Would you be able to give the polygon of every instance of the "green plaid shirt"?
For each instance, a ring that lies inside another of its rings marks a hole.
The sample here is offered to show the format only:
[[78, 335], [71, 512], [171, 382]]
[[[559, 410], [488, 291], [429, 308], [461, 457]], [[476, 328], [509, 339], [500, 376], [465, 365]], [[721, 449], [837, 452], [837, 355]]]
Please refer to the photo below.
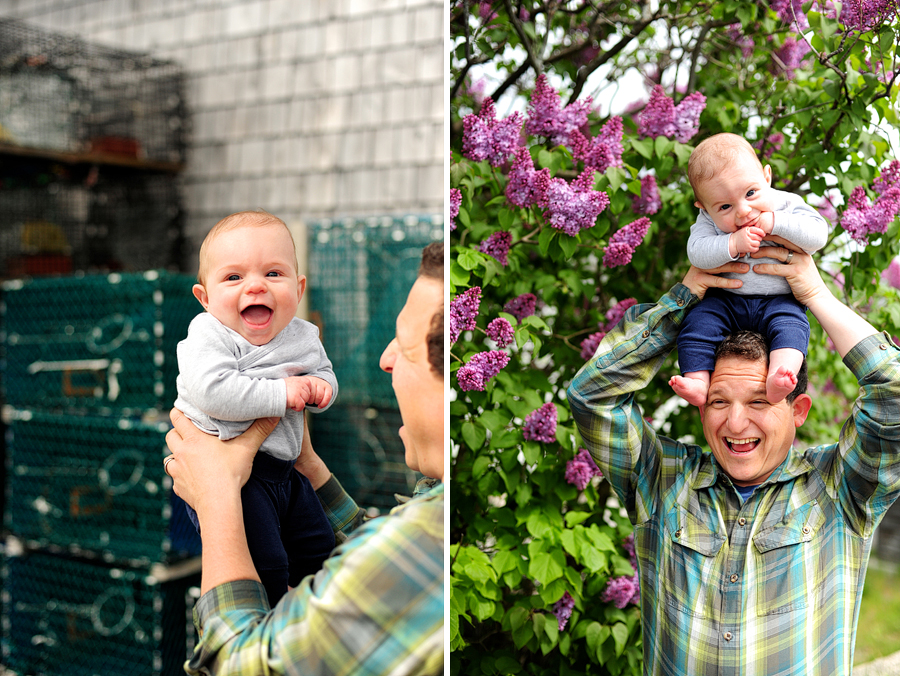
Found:
[[856, 625], [874, 529], [900, 491], [900, 352], [884, 334], [868, 337], [853, 348], [843, 361], [860, 382], [860, 394], [837, 443], [793, 451], [743, 505], [732, 483], [704, 448], [658, 436], [634, 403], [634, 395], [654, 377], [674, 345], [681, 322], [697, 298], [679, 284], [656, 304], [631, 307], [622, 323], [605, 337], [597, 354], [577, 375], [567, 394], [582, 438], [634, 523], [640, 575], [645, 674], [687, 675], [843, 675], [851, 673]]
[[372, 675], [439, 674], [443, 669], [443, 641], [444, 491], [441, 483], [391, 511], [391, 515], [363, 522], [362, 512], [333, 478], [317, 492], [336, 532], [354, 530], [334, 551], [316, 577], [308, 576], [270, 612], [264, 589], [258, 582], [247, 580], [222, 584], [207, 592], [198, 602], [193, 613], [201, 638], [184, 670], [189, 674], [256, 676], [275, 674], [317, 675], [334, 674]]

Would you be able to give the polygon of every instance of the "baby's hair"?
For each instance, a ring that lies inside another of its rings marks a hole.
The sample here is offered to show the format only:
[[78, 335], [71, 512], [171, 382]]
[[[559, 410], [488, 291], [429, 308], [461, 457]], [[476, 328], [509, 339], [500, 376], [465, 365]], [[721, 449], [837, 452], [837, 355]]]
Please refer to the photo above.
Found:
[[234, 213], [220, 220], [207, 234], [200, 248], [199, 257], [198, 284], [204, 285], [207, 265], [208, 249], [212, 241], [222, 233], [241, 227], [260, 227], [275, 224], [281, 224], [289, 234], [294, 252], [294, 259], [295, 271], [300, 270], [296, 254], [296, 246], [289, 228], [283, 220], [262, 209], [258, 209], [254, 211], [245, 211]]
[[693, 151], [690, 156], [688, 166], [688, 177], [696, 200], [701, 201], [698, 187], [720, 172], [724, 164], [733, 161], [742, 154], [749, 154], [762, 167], [761, 163], [752, 146], [743, 137], [729, 133], [720, 133], [703, 140]]

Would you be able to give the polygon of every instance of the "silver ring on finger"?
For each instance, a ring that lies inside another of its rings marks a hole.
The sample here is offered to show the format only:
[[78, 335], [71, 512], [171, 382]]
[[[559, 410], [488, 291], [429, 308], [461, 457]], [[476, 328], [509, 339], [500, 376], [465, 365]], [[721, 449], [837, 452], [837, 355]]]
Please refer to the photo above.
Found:
[[788, 255], [785, 261], [784, 262], [785, 266], [791, 264], [792, 258], [793, 260], [794, 252], [793, 251], [789, 250]]
[[166, 456], [163, 461], [164, 465], [164, 469], [165, 473], [171, 477], [171, 475], [168, 470], [168, 465], [171, 461], [175, 459], [174, 455], [169, 454], [171, 455]]

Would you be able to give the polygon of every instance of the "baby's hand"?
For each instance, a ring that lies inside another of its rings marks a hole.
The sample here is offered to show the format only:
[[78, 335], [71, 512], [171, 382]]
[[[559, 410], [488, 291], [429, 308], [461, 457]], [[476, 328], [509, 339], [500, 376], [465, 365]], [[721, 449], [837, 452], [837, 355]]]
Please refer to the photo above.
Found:
[[758, 227], [767, 235], [771, 235], [774, 227], [774, 212], [770, 211], [764, 211], [760, 213], [758, 221]]
[[301, 411], [308, 405], [314, 405], [319, 408], [324, 408], [330, 403], [333, 392], [332, 387], [322, 379], [310, 376], [295, 376], [284, 379], [287, 386], [287, 406], [295, 411]]
[[733, 244], [737, 255], [742, 255], [759, 251], [760, 243], [765, 235], [762, 229], [753, 226], [751, 227], [745, 227], [738, 230], [730, 235], [731, 240], [728, 244]]

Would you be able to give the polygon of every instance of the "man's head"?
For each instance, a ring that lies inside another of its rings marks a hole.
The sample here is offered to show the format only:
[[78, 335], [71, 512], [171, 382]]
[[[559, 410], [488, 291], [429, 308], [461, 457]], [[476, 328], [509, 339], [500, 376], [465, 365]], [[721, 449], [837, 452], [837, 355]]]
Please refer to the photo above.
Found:
[[403, 422], [400, 435], [405, 447], [407, 466], [430, 477], [442, 479], [444, 468], [443, 440], [444, 432], [444, 399], [443, 300], [444, 296], [443, 275], [443, 243], [437, 242], [427, 246], [424, 251], [418, 277], [396, 321], [396, 336], [385, 349], [380, 361], [381, 368], [392, 375], [392, 382]]
[[263, 211], [251, 211], [233, 214], [220, 221], [208, 234], [201, 247], [198, 280], [192, 291], [204, 308], [224, 325], [235, 331], [254, 345], [265, 345], [290, 323], [305, 289], [306, 277], [299, 275], [294, 243], [289, 230], [282, 220]]
[[711, 375], [707, 403], [701, 409], [705, 438], [720, 466], [736, 485], [747, 486], [756, 485], [765, 481], [787, 456], [795, 437], [795, 429], [804, 423], [811, 406], [811, 398], [805, 393], [807, 384], [807, 368], [805, 360], [797, 377], [799, 383], [792, 393], [776, 404], [771, 404], [766, 397], [766, 384], [769, 348], [764, 338], [755, 332], [742, 332], [725, 339], [717, 348], [715, 368]]
[[770, 166], [763, 167], [752, 147], [745, 139], [734, 134], [722, 133], [705, 139], [692, 152], [688, 166], [688, 176], [696, 198], [695, 206], [706, 210], [718, 228], [724, 232], [731, 233], [743, 227], [757, 225], [760, 212], [773, 211], [770, 194], [772, 175]]

